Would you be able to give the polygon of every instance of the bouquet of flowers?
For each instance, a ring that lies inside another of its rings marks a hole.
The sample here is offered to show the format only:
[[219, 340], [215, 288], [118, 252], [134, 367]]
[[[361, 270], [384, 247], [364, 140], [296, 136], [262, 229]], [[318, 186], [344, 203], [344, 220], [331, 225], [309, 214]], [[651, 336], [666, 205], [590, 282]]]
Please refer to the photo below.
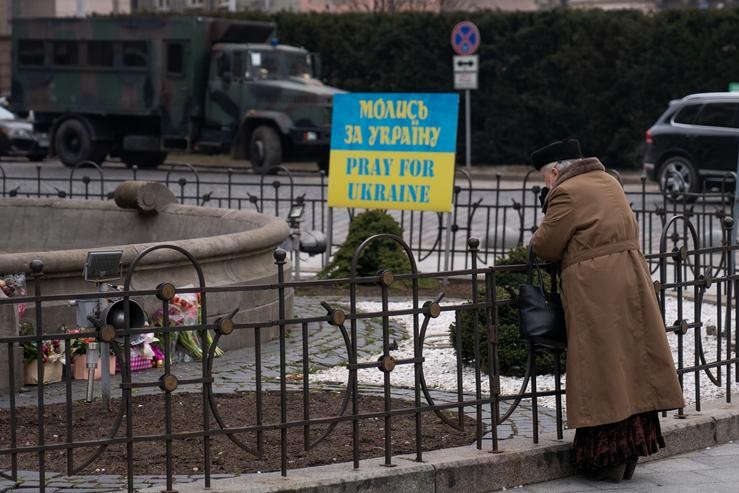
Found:
[[[200, 302], [200, 297], [199, 293], [186, 293], [188, 294], [177, 295], [170, 301], [168, 314], [169, 316], [169, 326], [173, 327], [180, 326], [196, 325], [200, 324], [201, 317]], [[196, 330], [186, 331], [182, 330], [176, 334], [176, 343], [180, 345], [191, 357], [197, 360], [203, 360], [202, 344]], [[153, 326], [162, 327], [164, 322], [163, 311], [160, 307], [152, 316]], [[213, 343], [213, 339], [209, 331], [206, 331], [206, 339], [209, 345]], [[216, 348], [214, 355], [217, 357], [222, 356], [223, 352], [220, 348]]]
[[[87, 345], [91, 342], [96, 342], [96, 338], [89, 336], [87, 337], [79, 337], [70, 339], [70, 349], [73, 356], [78, 355], [82, 355], [86, 354], [87, 350]], [[78, 334], [86, 332], [91, 332], [92, 329], [80, 328], [67, 329], [63, 325], [62, 328], [66, 333], [71, 334]]]
[[[41, 347], [42, 358], [44, 363], [60, 361], [64, 363], [63, 357], [64, 347], [64, 342], [56, 339], [54, 340], [46, 340], [42, 342]], [[28, 342], [23, 344], [23, 352], [24, 362], [36, 361], [38, 354], [38, 345], [34, 342]]]
[[[65, 348], [63, 340], [55, 339], [42, 341], [41, 345], [42, 363], [59, 362], [64, 363], [63, 357]], [[39, 353], [39, 347], [36, 341], [30, 341], [22, 343], [23, 351], [23, 358], [25, 363], [36, 361]], [[21, 335], [34, 335], [34, 330], [31, 324], [26, 322], [21, 325]]]

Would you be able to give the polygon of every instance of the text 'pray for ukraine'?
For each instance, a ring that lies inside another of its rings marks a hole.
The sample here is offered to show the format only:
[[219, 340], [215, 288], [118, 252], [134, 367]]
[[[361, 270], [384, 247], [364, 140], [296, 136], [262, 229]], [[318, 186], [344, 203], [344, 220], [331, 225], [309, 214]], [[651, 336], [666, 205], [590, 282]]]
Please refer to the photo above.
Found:
[[451, 191], [454, 169], [454, 153], [456, 142], [457, 95], [443, 94], [344, 94], [335, 96], [329, 187], [329, 205], [389, 209], [448, 210], [451, 204]]

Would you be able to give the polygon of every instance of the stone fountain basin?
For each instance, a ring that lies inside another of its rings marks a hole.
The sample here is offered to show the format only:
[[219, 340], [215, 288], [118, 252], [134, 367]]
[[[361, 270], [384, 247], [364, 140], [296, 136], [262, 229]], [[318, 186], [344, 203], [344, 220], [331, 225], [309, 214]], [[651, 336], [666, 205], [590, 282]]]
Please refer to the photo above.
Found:
[[[90, 250], [121, 250], [124, 276], [128, 267], [138, 254], [152, 246], [164, 243], [181, 247], [191, 253], [200, 264], [208, 287], [276, 283], [278, 270], [273, 257], [274, 250], [289, 236], [288, 225], [281, 219], [254, 212], [171, 204], [163, 206], [157, 213], [146, 215], [134, 209], [122, 209], [112, 202], [59, 199], [33, 199], [11, 198], [0, 200], [0, 230], [6, 232], [0, 246], [0, 274], [29, 273], [29, 263], [39, 258], [44, 264], [41, 286], [42, 295], [64, 294], [74, 298], [75, 294], [96, 292], [96, 285], [83, 279], [82, 273], [87, 254]], [[214, 293], [206, 297], [209, 322], [240, 307], [236, 322], [278, 320], [278, 294], [276, 289], [240, 292]], [[171, 250], [160, 250], [150, 254], [139, 263], [133, 276], [132, 289], [153, 289], [162, 282], [170, 282], [179, 287], [198, 285], [196, 272], [191, 263], [181, 253]], [[66, 301], [43, 303], [43, 332], [55, 332], [61, 323], [75, 326], [75, 311]], [[222, 348], [231, 349], [255, 344], [252, 330], [237, 330], [219, 343]], [[161, 303], [154, 296], [136, 298], [150, 314]], [[262, 329], [262, 340], [275, 338], [277, 328]], [[286, 290], [287, 314], [292, 314], [293, 290]], [[35, 311], [30, 305], [24, 319], [35, 324]], [[33, 293], [33, 280], [28, 276], [27, 293]], [[123, 280], [110, 282], [122, 286]]]

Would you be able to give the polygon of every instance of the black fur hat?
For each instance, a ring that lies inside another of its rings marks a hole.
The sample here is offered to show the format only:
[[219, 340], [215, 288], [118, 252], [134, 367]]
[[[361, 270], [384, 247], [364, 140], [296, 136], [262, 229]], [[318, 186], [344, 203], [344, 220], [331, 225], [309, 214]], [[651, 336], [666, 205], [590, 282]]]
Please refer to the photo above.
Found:
[[531, 155], [531, 161], [534, 167], [539, 170], [544, 166], [550, 163], [564, 160], [579, 159], [583, 157], [578, 139], [571, 138], [551, 143], [535, 151]]

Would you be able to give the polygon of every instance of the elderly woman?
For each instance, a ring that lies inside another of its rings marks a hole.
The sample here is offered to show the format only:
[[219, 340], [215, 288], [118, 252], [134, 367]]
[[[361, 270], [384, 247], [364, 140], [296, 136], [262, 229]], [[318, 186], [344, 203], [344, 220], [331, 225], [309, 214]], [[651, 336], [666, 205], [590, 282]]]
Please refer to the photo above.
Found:
[[657, 411], [681, 408], [684, 404], [648, 266], [640, 250], [637, 222], [620, 184], [607, 172], [597, 158], [582, 158], [578, 140], [571, 139], [553, 143], [532, 153], [532, 163], [543, 175], [547, 185], [540, 198], [546, 215], [531, 240], [533, 251], [545, 260], [559, 264], [568, 338], [566, 399], [568, 428], [577, 428], [574, 444], [574, 459], [577, 468], [594, 479], [618, 481], [631, 478], [639, 456], [651, 455], [664, 445]]

